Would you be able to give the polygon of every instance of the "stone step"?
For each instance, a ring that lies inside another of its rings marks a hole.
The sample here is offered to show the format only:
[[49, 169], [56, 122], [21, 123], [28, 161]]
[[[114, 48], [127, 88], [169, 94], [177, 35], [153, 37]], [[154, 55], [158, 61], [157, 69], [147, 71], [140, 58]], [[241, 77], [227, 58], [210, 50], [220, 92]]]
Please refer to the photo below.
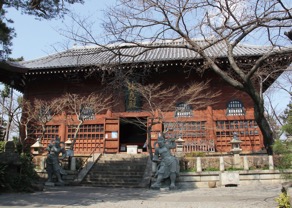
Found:
[[148, 159], [148, 155], [134, 155], [118, 154], [113, 155], [103, 155], [94, 165], [91, 170], [87, 175], [82, 182], [83, 185], [101, 186], [114, 187], [137, 187], [142, 181]]
[[141, 177], [135, 177], [137, 178], [131, 177], [132, 178], [128, 177], [121, 177], [117, 178], [107, 177], [89, 177], [85, 179], [85, 181], [89, 181], [102, 182], [134, 182], [141, 181]]
[[106, 182], [102, 183], [102, 182], [97, 183], [91, 182], [87, 182], [89, 183], [83, 183], [82, 185], [88, 186], [101, 187], [112, 187], [123, 188], [121, 187], [130, 188], [136, 188], [140, 187], [138, 183], [122, 183], [110, 182]]
[[89, 179], [107, 179], [118, 180], [122, 179], [124, 180], [133, 179], [137, 180], [135, 179], [140, 179], [143, 177], [140, 175], [129, 175], [131, 176], [127, 175], [105, 175], [107, 176], [103, 175], [97, 175], [91, 174], [93, 175], [87, 175], [89, 176], [85, 179], [91, 178]]
[[137, 166], [139, 167], [131, 166], [110, 166], [106, 167], [102, 166], [97, 166], [93, 167], [91, 171], [100, 171], [115, 172], [120, 171], [118, 172], [123, 172], [138, 171], [136, 172], [144, 171], [145, 167], [145, 165], [143, 166]]
[[99, 164], [106, 164], [104, 165], [109, 164], [134, 164], [139, 163], [137, 164], [142, 163], [144, 163], [148, 160], [144, 159], [142, 160], [117, 160], [113, 161], [103, 160], [98, 161]]
[[115, 154], [103, 154], [103, 157], [106, 158], [139, 158], [148, 157], [148, 154], [130, 154], [119, 153]]
[[116, 166], [121, 166], [121, 167], [125, 166], [136, 167], [146, 165], [144, 164], [148, 161], [145, 161], [141, 162], [129, 162], [113, 163], [102, 163], [98, 162], [94, 165], [99, 166], [109, 167]]
[[125, 176], [140, 176], [144, 174], [144, 170], [142, 171], [123, 171], [125, 172], [117, 171], [106, 171], [100, 170], [98, 171], [92, 171], [87, 175], [103, 175], [118, 176], [118, 175]]
[[121, 160], [110, 160], [102, 159], [97, 162], [102, 163], [108, 164], [109, 163], [115, 164], [118, 163], [116, 164], [125, 163], [135, 163], [139, 162], [137, 163], [141, 162], [144, 163], [144, 162], [148, 160], [146, 159], [139, 159], [133, 160], [135, 159]]
[[99, 161], [100, 162], [113, 162], [126, 161], [124, 162], [133, 161], [144, 161], [148, 159], [146, 157], [142, 158], [106, 158], [102, 157]]

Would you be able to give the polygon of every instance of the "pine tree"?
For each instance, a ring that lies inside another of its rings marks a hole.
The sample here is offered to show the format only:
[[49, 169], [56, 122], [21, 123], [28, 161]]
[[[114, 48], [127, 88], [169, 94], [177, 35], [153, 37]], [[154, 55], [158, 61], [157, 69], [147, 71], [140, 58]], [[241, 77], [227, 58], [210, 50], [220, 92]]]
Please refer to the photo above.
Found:
[[281, 170], [283, 175], [285, 179], [290, 180], [292, 179], [292, 175], [285, 172], [286, 169], [290, 169], [291, 168], [292, 160], [292, 139], [288, 139], [292, 136], [292, 96], [290, 102], [287, 106], [287, 107], [284, 112], [280, 117], [283, 121], [284, 125], [282, 126], [282, 130], [286, 135], [288, 138], [287, 140], [276, 140], [273, 146], [274, 153], [280, 155], [280, 157], [277, 165], [280, 170]]
[[283, 121], [284, 125], [282, 126], [282, 130], [284, 131], [287, 136], [292, 136], [292, 96], [290, 102], [287, 106], [287, 107], [284, 112], [282, 116], [281, 117]]

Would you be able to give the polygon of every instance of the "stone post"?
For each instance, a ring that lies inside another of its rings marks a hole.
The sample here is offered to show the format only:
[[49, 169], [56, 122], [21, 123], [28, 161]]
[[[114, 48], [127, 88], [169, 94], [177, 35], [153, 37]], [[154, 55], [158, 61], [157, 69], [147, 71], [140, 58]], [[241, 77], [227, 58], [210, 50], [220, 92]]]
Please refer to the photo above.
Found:
[[221, 156], [219, 159], [219, 170], [222, 172], [224, 172], [225, 168], [224, 163], [224, 158]]
[[199, 157], [197, 157], [197, 172], [202, 172], [201, 158]]
[[249, 163], [246, 155], [245, 157], [244, 155], [243, 160], [244, 166], [244, 170], [249, 170]]
[[156, 173], [157, 169], [157, 163], [156, 162], [152, 162], [152, 174], [154, 175]]
[[237, 168], [242, 168], [242, 166], [241, 159], [239, 154], [234, 154], [233, 159], [234, 167]]
[[43, 172], [45, 170], [45, 166], [46, 158], [44, 157], [41, 158], [40, 168]]
[[269, 157], [269, 170], [274, 170], [274, 166], [273, 157], [272, 155], [267, 156]]
[[71, 157], [70, 170], [75, 171], [76, 169], [76, 158], [75, 157]]

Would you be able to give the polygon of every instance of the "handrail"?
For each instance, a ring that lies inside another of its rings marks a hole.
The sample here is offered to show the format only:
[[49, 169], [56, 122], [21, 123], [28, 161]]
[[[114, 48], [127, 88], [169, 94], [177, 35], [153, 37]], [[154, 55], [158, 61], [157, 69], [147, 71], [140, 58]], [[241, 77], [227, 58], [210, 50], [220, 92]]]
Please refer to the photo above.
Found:
[[[84, 162], [86, 162], [84, 164], [84, 165], [83, 165], [80, 167], [79, 168], [77, 171], [80, 172], [82, 168], [83, 169], [86, 165], [85, 164], [89, 163], [88, 162], [89, 158], [93, 157], [94, 154], [98, 146], [99, 148], [99, 152], [101, 148], [101, 146], [100, 148], [101, 143], [100, 143], [96, 144], [96, 145], [87, 158]], [[103, 151], [100, 153], [104, 153], [104, 149], [103, 147]], [[103, 140], [103, 143], [102, 143], [104, 147], [104, 139]]]

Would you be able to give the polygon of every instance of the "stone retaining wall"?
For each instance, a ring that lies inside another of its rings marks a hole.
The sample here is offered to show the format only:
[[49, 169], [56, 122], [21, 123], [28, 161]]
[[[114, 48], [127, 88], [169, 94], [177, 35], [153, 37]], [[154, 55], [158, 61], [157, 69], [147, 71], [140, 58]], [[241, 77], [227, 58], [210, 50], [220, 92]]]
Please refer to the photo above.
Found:
[[[180, 173], [180, 177], [178, 178], [177, 185], [180, 187], [187, 188], [209, 187], [209, 182], [216, 182], [216, 186], [222, 186], [221, 182], [220, 175], [223, 172], [217, 171], [207, 171], [199, 173], [195, 172], [184, 172]], [[239, 174], [239, 181], [237, 185], [245, 185], [261, 183], [261, 184], [265, 183], [269, 184], [274, 183], [282, 183], [286, 180], [282, 177], [282, 173], [278, 170], [250, 170], [248, 171], [224, 171], [226, 172], [230, 172], [234, 173]], [[292, 174], [292, 169], [286, 171], [286, 173], [291, 174]], [[230, 179], [231, 182], [234, 179]]]
[[[239, 155], [239, 161], [235, 161], [233, 155], [225, 155], [223, 156], [211, 156], [201, 157], [201, 166], [203, 171], [214, 170], [220, 170], [220, 157], [222, 157], [224, 161], [224, 166], [226, 170], [231, 169], [237, 167], [237, 169], [244, 169], [244, 157], [246, 157], [248, 162], [249, 168], [250, 170], [259, 169], [269, 169], [269, 156], [267, 155], [249, 155], [243, 156]], [[194, 170], [196, 170], [197, 166], [197, 157], [184, 157], [180, 158], [180, 165], [181, 171]], [[274, 157], [273, 160], [276, 167], [278, 159]]]

